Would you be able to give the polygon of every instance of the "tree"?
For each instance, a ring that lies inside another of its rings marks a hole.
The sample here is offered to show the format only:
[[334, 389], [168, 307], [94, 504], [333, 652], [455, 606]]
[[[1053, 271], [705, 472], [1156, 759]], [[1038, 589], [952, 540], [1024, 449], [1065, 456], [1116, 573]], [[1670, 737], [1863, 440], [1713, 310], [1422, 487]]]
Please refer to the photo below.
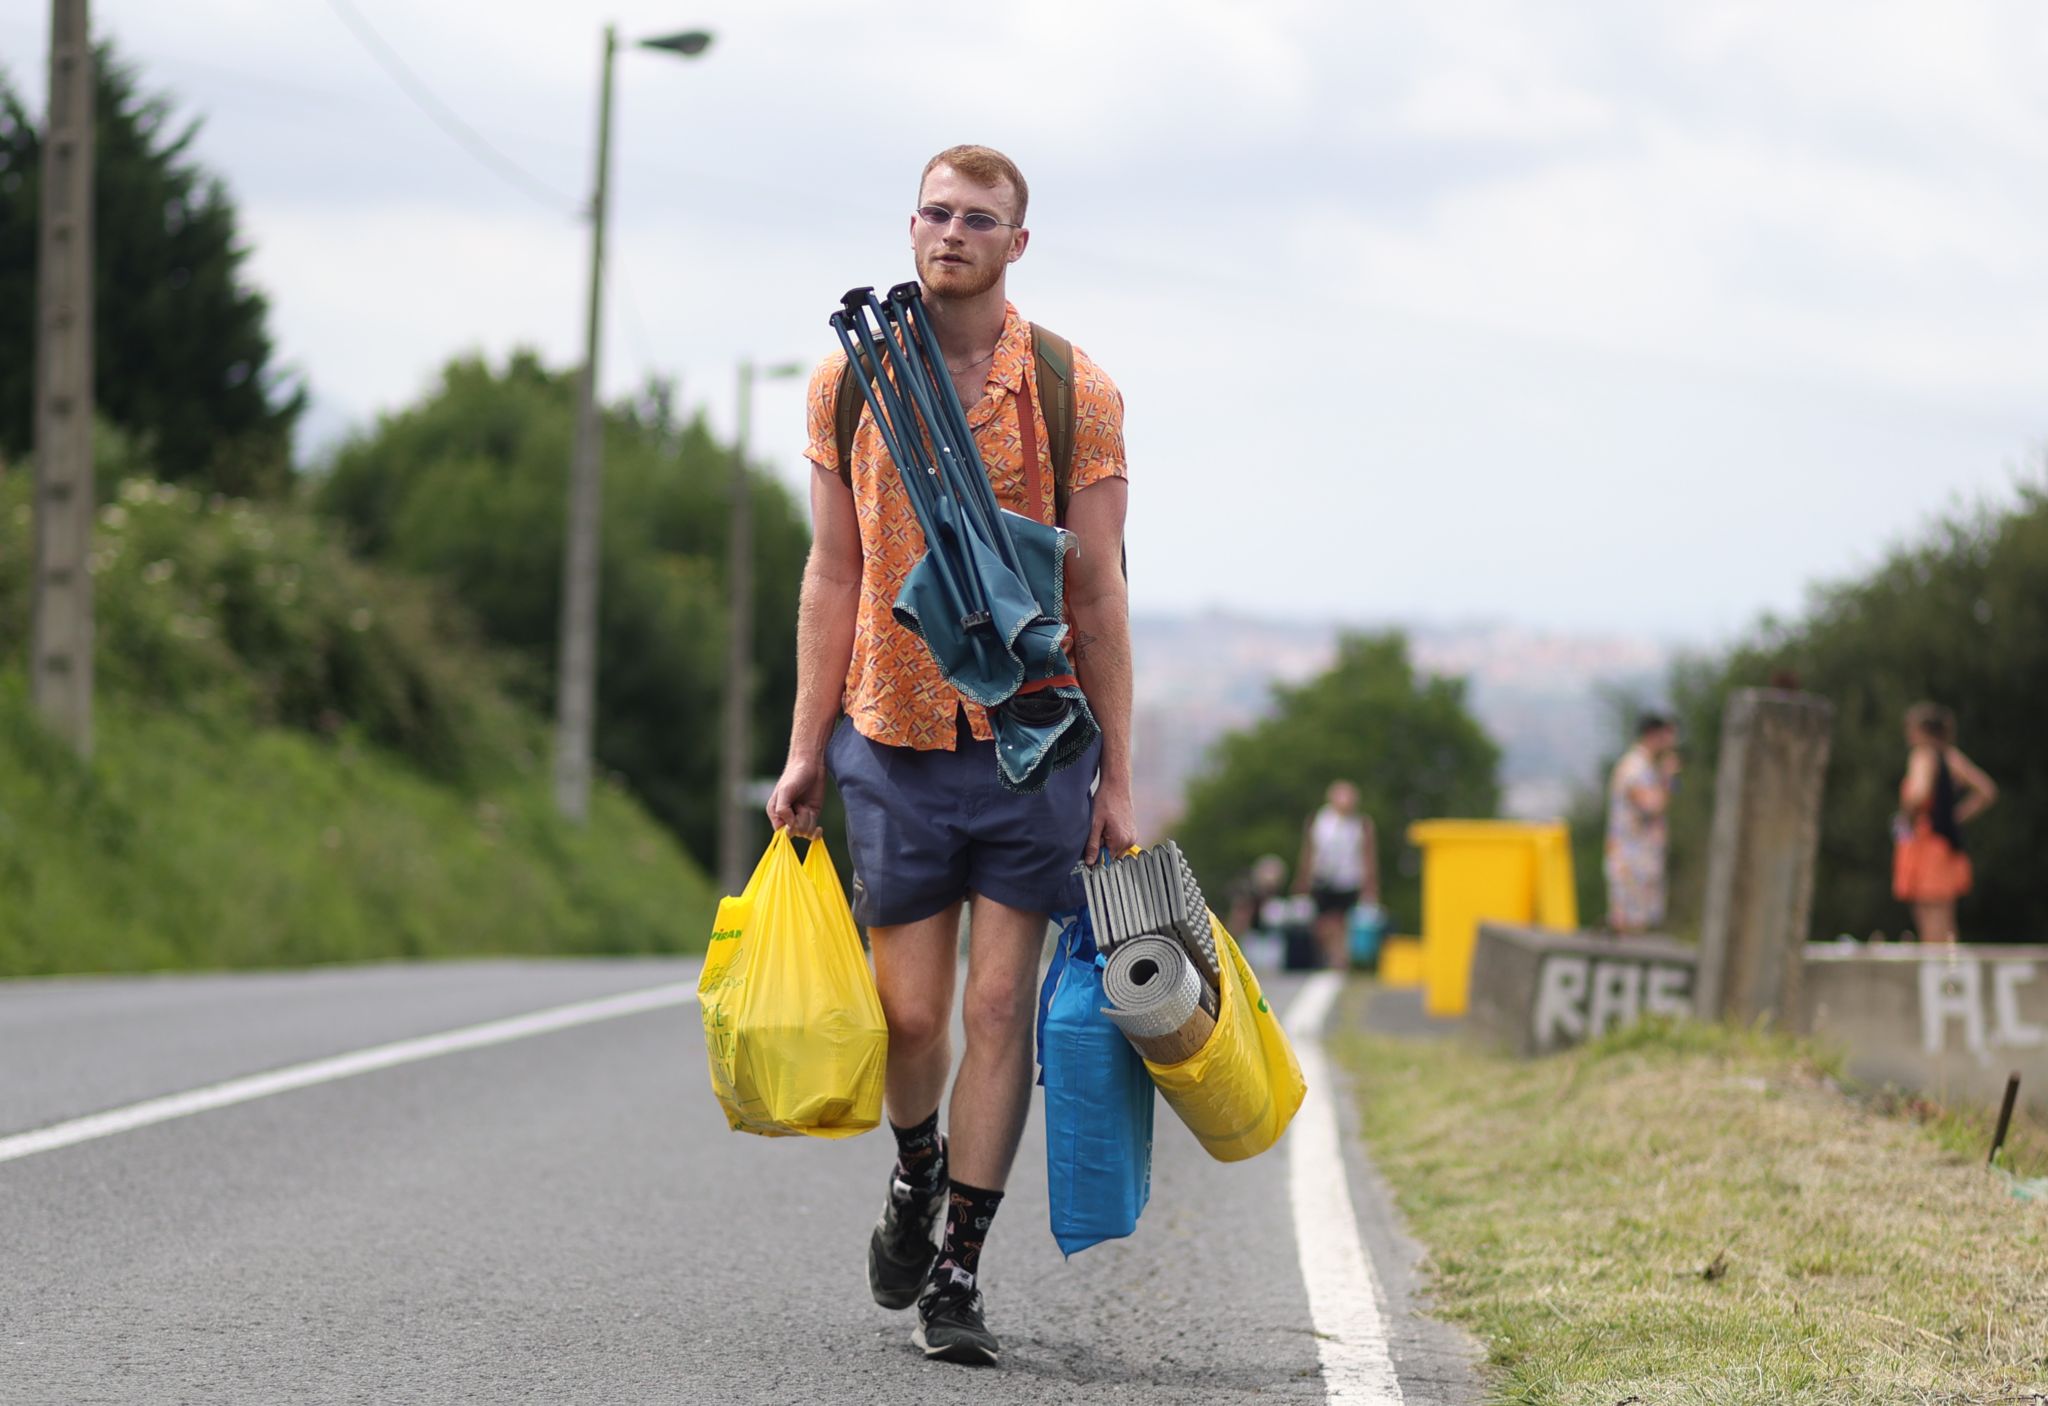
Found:
[[[340, 449], [317, 495], [323, 510], [344, 522], [358, 552], [439, 579], [478, 617], [488, 637], [524, 661], [518, 691], [535, 711], [552, 714], [568, 464], [574, 416], [574, 374], [550, 372], [531, 352], [519, 352], [498, 372], [476, 357], [453, 361], [425, 401], [384, 420]], [[680, 424], [660, 389], [604, 414], [605, 491], [600, 594], [597, 760], [619, 774], [701, 861], [716, 855], [718, 742], [727, 619], [725, 560], [732, 453], [697, 420]], [[758, 473], [753, 479], [757, 563], [755, 708], [760, 717], [788, 719], [795, 693], [795, 617], [808, 531], [787, 491]], [[757, 727], [753, 774], [778, 769], [787, 736]]]
[[1210, 765], [1189, 786], [1187, 811], [1175, 834], [1214, 902], [1220, 904], [1224, 889], [1264, 853], [1279, 853], [1292, 866], [1299, 855], [1303, 825], [1336, 778], [1354, 781], [1378, 831], [1384, 901], [1398, 924], [1419, 923], [1419, 870], [1413, 862], [1389, 866], [1409, 822], [1430, 817], [1490, 817], [1496, 812], [1498, 748], [1466, 709], [1464, 680], [1415, 675], [1402, 634], [1349, 634], [1339, 641], [1337, 660], [1327, 672], [1303, 685], [1275, 687], [1272, 713], [1249, 728], [1229, 734], [1216, 745]]
[[[103, 43], [96, 50], [94, 391], [99, 414], [139, 440], [163, 477], [234, 495], [275, 493], [290, 481], [292, 429], [305, 404], [305, 389], [273, 366], [267, 300], [242, 280], [248, 249], [239, 238], [237, 213], [224, 185], [199, 166], [189, 153], [202, 122], [174, 120], [171, 98], [142, 94], [135, 74]], [[12, 84], [0, 72], [0, 349], [0, 452], [23, 455], [31, 446], [41, 135]]]
[[2038, 881], [2040, 836], [2048, 831], [2048, 747], [2042, 746], [2043, 689], [2048, 686], [2048, 477], [2021, 485], [2015, 505], [2003, 512], [1984, 509], [1940, 520], [1918, 542], [1897, 548], [1867, 576], [1817, 588], [1802, 620], [1765, 622], [1723, 656], [1685, 661], [1674, 673], [1673, 688], [1699, 783], [1681, 790], [1674, 812], [1674, 852], [1685, 856], [1672, 897], [1695, 914], [1700, 900], [1713, 789], [1710, 781], [1727, 693], [1790, 676], [1835, 706], [1834, 731], [1824, 799], [1813, 914], [1814, 934], [1897, 932], [1911, 920], [1890, 894], [1890, 824], [1904, 767], [1903, 711], [1917, 700], [1947, 703], [1958, 715], [1958, 742], [2001, 786], [1999, 804], [1964, 831], [1977, 885], [1961, 906], [1965, 938], [2039, 940], [2048, 930], [2048, 891]]

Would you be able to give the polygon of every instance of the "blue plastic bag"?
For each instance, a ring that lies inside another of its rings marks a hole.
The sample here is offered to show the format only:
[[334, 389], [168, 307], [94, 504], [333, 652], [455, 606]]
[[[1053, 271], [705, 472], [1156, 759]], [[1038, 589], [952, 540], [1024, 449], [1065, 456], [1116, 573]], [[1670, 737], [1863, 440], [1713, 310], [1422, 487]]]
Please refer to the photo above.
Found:
[[1155, 1087], [1140, 1055], [1103, 1013], [1100, 965], [1089, 918], [1084, 911], [1065, 923], [1041, 992], [1038, 1028], [1039, 1083], [1044, 1087], [1051, 1230], [1064, 1255], [1070, 1255], [1102, 1241], [1131, 1235], [1149, 1197]]
[[1376, 969], [1380, 948], [1387, 926], [1385, 913], [1378, 903], [1359, 903], [1352, 908], [1348, 916], [1349, 955], [1352, 967], [1370, 970]]

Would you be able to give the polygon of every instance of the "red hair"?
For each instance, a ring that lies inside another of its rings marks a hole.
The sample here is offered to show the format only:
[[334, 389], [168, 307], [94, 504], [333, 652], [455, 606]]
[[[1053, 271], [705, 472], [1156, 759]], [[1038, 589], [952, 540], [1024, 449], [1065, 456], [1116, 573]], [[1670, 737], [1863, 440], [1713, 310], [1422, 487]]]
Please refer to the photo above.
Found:
[[932, 158], [926, 165], [920, 177], [919, 195], [921, 200], [924, 180], [939, 166], [948, 166], [975, 183], [993, 187], [1008, 182], [1015, 195], [1014, 223], [1020, 226], [1024, 223], [1028, 199], [1028, 186], [1020, 170], [1010, 158], [990, 147], [968, 144], [950, 147]]

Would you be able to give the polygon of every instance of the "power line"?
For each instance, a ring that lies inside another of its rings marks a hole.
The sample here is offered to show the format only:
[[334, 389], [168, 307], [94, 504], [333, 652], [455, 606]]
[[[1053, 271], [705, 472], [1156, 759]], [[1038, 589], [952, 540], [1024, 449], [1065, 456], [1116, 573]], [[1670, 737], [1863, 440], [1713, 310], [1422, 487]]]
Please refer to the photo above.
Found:
[[640, 315], [636, 296], [621, 253], [615, 249], [607, 253], [607, 260], [617, 279], [615, 303], [623, 306], [629, 341], [641, 360], [643, 375], [659, 364], [652, 350], [650, 337]]
[[582, 203], [566, 196], [514, 162], [466, 122], [422, 81], [349, 0], [327, 0], [328, 4], [380, 66], [393, 78], [412, 101], [475, 159], [535, 201], [559, 212], [581, 217]]

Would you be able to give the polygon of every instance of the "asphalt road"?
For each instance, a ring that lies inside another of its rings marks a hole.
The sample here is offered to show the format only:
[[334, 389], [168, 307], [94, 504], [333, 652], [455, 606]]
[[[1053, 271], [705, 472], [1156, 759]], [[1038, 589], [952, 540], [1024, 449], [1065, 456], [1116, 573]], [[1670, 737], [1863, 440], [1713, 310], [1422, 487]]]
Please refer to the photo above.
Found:
[[[1228, 1167], [1211, 1161], [1161, 1105], [1151, 1203], [1135, 1236], [1062, 1260], [1047, 1230], [1042, 1131], [1035, 1115], [982, 1268], [991, 1324], [1004, 1340], [1005, 1367], [992, 1372], [925, 1363], [907, 1341], [912, 1319], [874, 1306], [864, 1280], [864, 1250], [891, 1156], [885, 1133], [835, 1143], [730, 1134], [707, 1088], [695, 1002], [404, 1064], [0, 1162], [0, 1401], [15, 1403], [572, 1402], [1181, 1403], [1326, 1400], [1290, 1211], [1285, 1151]], [[0, 983], [0, 1137], [271, 1069], [600, 996], [695, 979], [692, 962], [588, 961], [395, 966], [271, 974]], [[1347, 1173], [1381, 1292], [1406, 1403], [1477, 1400], [1463, 1345], [1412, 1310], [1414, 1248], [1399, 1238], [1378, 1183], [1353, 1147]], [[1284, 1010], [1296, 983], [1276, 976], [1267, 993]]]

